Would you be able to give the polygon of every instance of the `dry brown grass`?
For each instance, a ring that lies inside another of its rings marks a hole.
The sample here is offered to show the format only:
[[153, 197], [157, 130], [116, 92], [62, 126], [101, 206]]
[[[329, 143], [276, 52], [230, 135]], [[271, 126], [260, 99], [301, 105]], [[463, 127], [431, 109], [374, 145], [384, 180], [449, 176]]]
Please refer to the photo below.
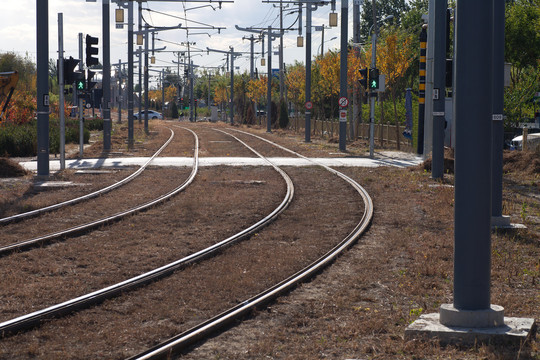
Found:
[[[453, 192], [451, 176], [447, 176], [444, 183], [434, 182], [426, 172], [384, 168], [371, 169], [345, 168], [344, 172], [364, 186], [373, 198], [375, 209], [374, 223], [360, 241], [318, 276], [236, 326], [198, 346], [181, 358], [191, 359], [539, 359], [540, 348], [536, 339], [522, 348], [480, 345], [471, 348], [443, 347], [436, 342], [403, 340], [405, 327], [423, 313], [436, 312], [441, 304], [452, 302], [453, 228]], [[187, 269], [169, 278], [72, 316], [50, 322], [35, 330], [0, 341], [0, 358], [123, 358], [160, 341], [246, 298], [299, 268], [347, 234], [358, 220], [358, 200], [348, 187], [322, 170], [313, 168], [287, 169], [295, 182], [298, 194], [290, 208], [278, 221], [247, 241], [226, 250], [218, 257]], [[114, 268], [123, 278], [135, 272], [133, 263], [144, 258], [148, 267], [188, 253], [224, 237], [260, 217], [281, 198], [282, 184], [271, 170], [247, 168], [217, 168], [202, 170], [193, 187], [177, 198], [158, 208], [76, 240], [80, 247], [57, 246], [63, 250], [54, 255], [49, 248], [19, 256], [19, 264], [26, 264], [26, 274], [38, 288], [71, 278], [69, 287], [57, 291], [74, 292], [78, 281], [92, 288], [115, 277]], [[493, 235], [492, 302], [505, 307], [506, 315], [539, 318], [540, 200], [536, 189], [538, 175], [518, 172], [505, 175], [505, 214], [511, 215], [514, 222], [524, 219], [529, 229], [515, 233], [497, 233]], [[197, 129], [205, 156], [253, 156], [203, 124], [180, 124]], [[338, 152], [336, 145], [315, 140], [312, 146], [287, 133], [270, 135], [258, 132], [310, 156], [327, 156]], [[18, 311], [16, 303], [10, 305], [4, 291], [0, 297], [4, 310]], [[253, 145], [272, 156], [286, 156], [254, 141]], [[21, 281], [25, 276], [14, 266], [5, 272]], [[31, 300], [23, 300], [24, 306], [38, 306]], [[46, 268], [38, 267], [37, 260], [48, 262]], [[100, 242], [108, 245], [98, 251]], [[258, 185], [248, 180], [263, 180]]]

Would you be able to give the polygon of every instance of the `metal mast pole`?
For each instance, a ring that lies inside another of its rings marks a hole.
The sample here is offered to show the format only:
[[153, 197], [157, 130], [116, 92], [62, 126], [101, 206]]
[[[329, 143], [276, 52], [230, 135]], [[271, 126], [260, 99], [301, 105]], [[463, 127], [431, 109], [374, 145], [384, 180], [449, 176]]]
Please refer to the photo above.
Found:
[[[370, 101], [370, 125], [369, 129], [370, 133], [369, 138], [369, 148], [370, 158], [374, 158], [374, 131], [375, 97], [375, 92], [369, 91]], [[373, 22], [374, 32], [372, 36], [372, 50], [371, 69], [376, 69], [376, 46], [378, 30], [378, 25], [376, 13], [376, 4], [375, 0], [372, 1], [372, 6]]]
[[[139, 92], [139, 117], [138, 115], [139, 125], [142, 121], [141, 115], [142, 111], [142, 46], [138, 46], [139, 54], [138, 76]], [[142, 28], [142, 1], [138, 1], [139, 8], [139, 13], [138, 11], [139, 17], [138, 30], [140, 35]]]
[[[133, 58], [134, 54], [133, 37], [134, 17], [134, 13], [133, 2], [130, 0], [128, 8], [128, 68], [127, 91], [128, 123], [128, 146], [131, 148], [134, 144], [134, 113], [133, 115], [134, 99], [133, 89], [134, 87], [133, 83], [134, 69], [134, 60]], [[144, 129], [147, 131], [147, 127]]]
[[103, 0], [102, 7], [102, 32], [103, 42], [102, 46], [103, 52], [103, 61], [102, 84], [103, 93], [102, 104], [103, 122], [104, 120], [103, 129], [103, 149], [105, 153], [111, 150], [111, 131], [112, 125], [110, 109], [110, 91], [111, 93], [110, 80], [111, 65], [110, 60], [110, 0]]
[[279, 56], [279, 70], [280, 92], [280, 102], [283, 101], [284, 97], [284, 71], [283, 66], [284, 60], [283, 47], [283, 36], [284, 32], [283, 25], [283, 2], [284, 1], [280, 0], [280, 31], [281, 37], [280, 35]]
[[493, 225], [509, 225], [510, 219], [502, 216], [502, 199], [503, 155], [504, 133], [503, 115], [504, 103], [504, 47], [505, 31], [504, 27], [505, 11], [505, 2], [502, 0], [495, 0], [493, 4], [493, 55], [492, 60], [493, 64], [492, 75], [493, 82], [492, 87], [493, 91], [492, 95], [493, 99], [492, 108], [492, 163], [492, 221]]
[[[341, 12], [342, 17], [341, 20], [341, 46], [340, 69], [340, 98], [347, 98], [347, 91], [348, 87], [347, 74], [348, 34], [348, 0], [341, 0], [342, 7]], [[348, 105], [343, 107], [340, 111], [339, 132], [339, 147], [340, 151], [346, 151], [347, 121], [347, 113]]]
[[58, 13], [58, 53], [59, 58], [58, 65], [59, 94], [59, 103], [60, 137], [60, 169], [63, 170], [65, 169], [65, 117], [64, 106], [65, 102], [64, 87], [65, 80], [64, 79], [64, 65], [63, 34], [63, 13]]
[[267, 132], [270, 133], [271, 131], [271, 120], [272, 116], [271, 111], [272, 107], [271, 106], [272, 101], [271, 90], [272, 77], [271, 73], [272, 65], [272, 41], [271, 26], [268, 26], [268, 43], [267, 66]]
[[48, 73], [48, 0], [36, 0], [37, 56], [37, 149], [37, 158], [38, 176], [49, 177], [49, 98]]
[[[79, 155], [81, 159], [83, 157], [84, 147], [84, 115], [83, 102], [81, 97], [78, 97], [79, 115], [79, 143], [80, 141], [79, 148]], [[83, 59], [83, 34], [79, 32], [79, 57], [81, 60], [79, 64], [79, 70], [84, 72]], [[79, 92], [76, 93], [79, 95]]]
[[144, 93], [145, 91], [144, 98], [145, 102], [144, 121], [144, 127], [145, 133], [148, 133], [148, 110], [149, 100], [148, 96], [149, 80], [149, 69], [148, 60], [149, 40], [149, 36], [148, 25], [145, 25], [144, 40], [145, 44], [144, 57]]
[[[311, 3], [307, 1], [306, 6], [306, 80], [305, 97], [306, 103], [311, 102], [311, 53], [312, 31], [312, 10]], [[305, 142], [311, 142], [310, 138], [311, 132], [311, 109], [306, 109], [305, 114]]]
[[444, 175], [444, 158], [445, 116], [445, 79], [446, 57], [446, 22], [447, 0], [435, 0], [434, 35], [434, 50], [433, 73], [433, 116], [432, 149], [432, 178], [437, 179], [442, 179]]
[[[491, 226], [491, 141], [492, 113], [491, 92], [492, 80], [491, 56], [492, 52], [492, 0], [468, 0], [459, 2], [456, 17], [456, 28], [454, 77], [455, 95], [454, 111], [456, 122], [455, 175], [455, 220], [454, 267], [454, 308], [460, 311], [490, 310]], [[441, 323], [446, 324], [451, 323], [452, 311], [441, 308]], [[483, 327], [495, 326], [487, 323]]]
[[230, 46], [231, 56], [231, 70], [230, 74], [231, 78], [230, 79], [231, 87], [230, 108], [230, 122], [232, 126], [234, 123], [234, 48]]

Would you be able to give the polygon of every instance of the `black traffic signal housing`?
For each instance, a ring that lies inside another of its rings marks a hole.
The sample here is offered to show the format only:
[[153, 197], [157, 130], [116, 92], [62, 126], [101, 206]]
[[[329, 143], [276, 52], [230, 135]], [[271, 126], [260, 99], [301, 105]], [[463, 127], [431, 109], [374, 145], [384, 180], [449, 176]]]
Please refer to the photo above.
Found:
[[75, 87], [78, 92], [81, 92], [86, 90], [86, 85], [85, 76], [84, 72], [76, 72], [74, 73], [75, 77]]
[[367, 89], [368, 73], [368, 68], [362, 68], [364, 69], [359, 69], [359, 71], [361, 78], [359, 81], [361, 86], [365, 89]]
[[96, 73], [97, 72], [92, 71], [88, 69], [87, 71], [86, 82], [86, 89], [88, 90], [90, 90], [98, 83], [92, 80]]
[[374, 90], [378, 90], [379, 88], [379, 69], [375, 68], [371, 68], [369, 72], [369, 89], [373, 91]]
[[63, 65], [64, 73], [64, 84], [67, 85], [71, 85], [75, 82], [75, 78], [74, 71], [77, 65], [79, 64], [80, 60], [78, 59], [74, 59], [70, 56], [68, 59], [64, 59], [64, 67]]
[[99, 39], [95, 37], [89, 36], [91, 35], [86, 35], [86, 66], [91, 67], [89, 66], [98, 65], [99, 63], [98, 58], [93, 56], [93, 55], [97, 55], [99, 51], [98, 48], [93, 46], [98, 44]]

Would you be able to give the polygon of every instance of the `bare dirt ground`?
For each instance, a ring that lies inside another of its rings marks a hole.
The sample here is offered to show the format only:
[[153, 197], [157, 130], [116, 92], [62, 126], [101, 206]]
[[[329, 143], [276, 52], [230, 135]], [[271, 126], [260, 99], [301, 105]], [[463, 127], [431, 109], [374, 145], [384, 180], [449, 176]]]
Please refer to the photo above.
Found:
[[[404, 328], [421, 314], [436, 312], [442, 303], [452, 303], [453, 201], [452, 175], [446, 175], [444, 182], [433, 181], [421, 167], [414, 169], [376, 168], [340, 168], [368, 190], [375, 204], [374, 221], [366, 235], [332, 265], [307, 284], [303, 284], [283, 298], [181, 356], [190, 359], [540, 359], [540, 347], [536, 338], [520, 347], [493, 344], [462, 348], [421, 340], [404, 341]], [[251, 239], [225, 251], [219, 258], [189, 268], [177, 275], [96, 307], [44, 325], [26, 333], [0, 340], [0, 359], [122, 358], [164, 339], [233, 304], [300, 267], [349, 232], [358, 216], [358, 200], [346, 186], [317, 168], [285, 168], [297, 185], [298, 196], [282, 219]], [[189, 191], [159, 207], [88, 235], [56, 244], [54, 254], [49, 247], [1, 259], [2, 285], [0, 313], [3, 319], [78, 293], [80, 283], [90, 290], [137, 272], [135, 264], [142, 260], [144, 269], [191, 252], [216, 239], [221, 239], [269, 211], [282, 198], [283, 186], [278, 176], [268, 169], [224, 168], [204, 169]], [[510, 233], [496, 232], [492, 238], [492, 303], [503, 306], [507, 316], [540, 318], [540, 192], [539, 155], [514, 152], [506, 155], [503, 213], [512, 216], [512, 222], [524, 223], [529, 229]], [[42, 192], [34, 191], [32, 175], [0, 181], [0, 213], [7, 214], [73, 196], [73, 188]], [[165, 123], [183, 137], [162, 156], [192, 156], [192, 136], [174, 125], [192, 128], [201, 136], [201, 156], [254, 156], [226, 137], [208, 129], [209, 124], [181, 123]], [[170, 132], [152, 121], [149, 136], [137, 129], [135, 149], [129, 149], [121, 139], [127, 129], [116, 126], [113, 156], [149, 156], [169, 137]], [[255, 132], [310, 157], [340, 156], [337, 145], [317, 138], [305, 145], [300, 136], [279, 130], [267, 135], [263, 129], [241, 129]], [[77, 181], [92, 184], [75, 191], [86, 192], [112, 182], [134, 169], [89, 176]], [[343, 156], [364, 156], [367, 150], [365, 142], [348, 143], [349, 152]], [[100, 138], [84, 152], [87, 157], [102, 155]], [[257, 146], [266, 156], [290, 156], [257, 142]], [[28, 294], [40, 294], [44, 299], [26, 299], [23, 280], [32, 279]], [[185, 176], [186, 170], [165, 169], [178, 172], [167, 179]], [[68, 172], [54, 175], [59, 178], [81, 178]], [[66, 286], [48, 293], [60, 279]], [[130, 188], [134, 194], [143, 181]], [[105, 238], [108, 245], [98, 251]], [[96, 268], [95, 257], [103, 264]], [[216, 125], [227, 130], [225, 123]]]

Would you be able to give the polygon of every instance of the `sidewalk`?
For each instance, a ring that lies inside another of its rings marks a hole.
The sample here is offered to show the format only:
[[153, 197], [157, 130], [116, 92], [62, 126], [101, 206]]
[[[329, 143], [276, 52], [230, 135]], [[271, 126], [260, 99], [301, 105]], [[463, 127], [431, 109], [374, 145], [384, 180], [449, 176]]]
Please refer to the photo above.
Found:
[[[399, 152], [383, 152], [375, 154], [375, 159], [353, 157], [325, 158], [313, 158], [312, 160], [320, 164], [332, 167], [369, 167], [390, 166], [403, 168], [416, 165], [422, 163], [422, 158], [411, 154]], [[66, 169], [83, 169], [109, 167], [116, 167], [139, 166], [148, 160], [148, 158], [142, 157], [133, 157], [129, 158], [73, 159], [75, 160], [66, 160]], [[251, 157], [203, 157], [199, 159], [199, 166], [217, 166], [221, 165], [230, 166], [269, 166], [267, 162], [259, 158]], [[152, 161], [150, 165], [157, 166], [175, 166], [188, 167], [193, 165], [193, 158], [187, 157], [158, 157]], [[270, 158], [268, 159], [278, 166], [314, 166], [312, 162], [301, 158], [285, 157], [280, 158]], [[37, 171], [37, 161], [24, 161], [19, 164], [29, 171]], [[60, 169], [60, 164], [59, 160], [51, 160], [49, 164], [51, 171], [56, 171]]]

